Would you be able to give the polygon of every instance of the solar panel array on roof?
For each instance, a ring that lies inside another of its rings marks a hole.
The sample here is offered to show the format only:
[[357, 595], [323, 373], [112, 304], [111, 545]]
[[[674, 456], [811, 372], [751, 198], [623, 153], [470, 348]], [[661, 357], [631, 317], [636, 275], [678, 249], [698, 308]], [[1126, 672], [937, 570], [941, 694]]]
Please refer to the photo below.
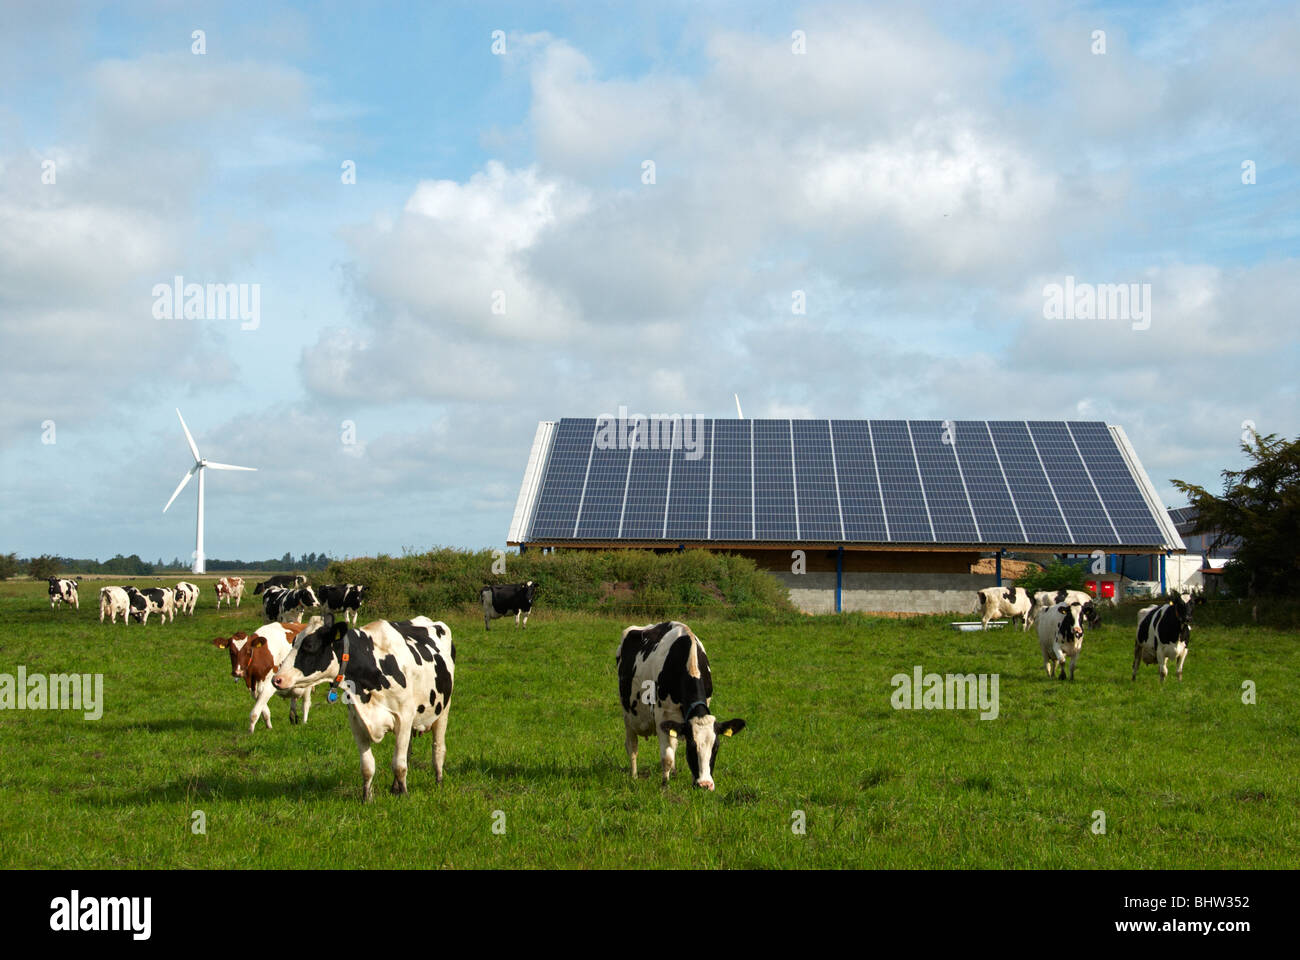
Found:
[[537, 478], [526, 478], [510, 542], [603, 541], [672, 542], [795, 542], [911, 544], [1184, 548], [1121, 429], [1101, 422], [1061, 421], [813, 420], [676, 420], [656, 426], [641, 419], [615, 432], [607, 418], [564, 419], [539, 434], [531, 461], [546, 464]]

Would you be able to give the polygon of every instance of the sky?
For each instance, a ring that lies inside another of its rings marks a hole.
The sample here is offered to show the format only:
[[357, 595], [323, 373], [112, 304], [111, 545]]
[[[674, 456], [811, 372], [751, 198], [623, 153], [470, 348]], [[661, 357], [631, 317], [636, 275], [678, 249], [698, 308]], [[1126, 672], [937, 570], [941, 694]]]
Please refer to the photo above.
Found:
[[[389, 4], [2, 3], [0, 22], [0, 553], [189, 558], [194, 547], [195, 483], [161, 511], [192, 461], [175, 410], [180, 409], [205, 458], [259, 469], [207, 475], [206, 556], [233, 560], [316, 552], [341, 556], [504, 544], [537, 421], [618, 411], [733, 417], [736, 392], [748, 417], [1094, 419], [1123, 426], [1167, 505], [1182, 504], [1171, 477], [1218, 487], [1220, 470], [1241, 466], [1243, 430], [1296, 437], [1300, 283], [1300, 8], [1293, 4], [650, 3]], [[1123, 316], [1053, 315], [1046, 302], [1071, 279], [1076, 286], [1136, 284], [1139, 296]], [[231, 318], [204, 297], [240, 284], [248, 311]], [[205, 291], [190, 312], [165, 300], [176, 277]]]

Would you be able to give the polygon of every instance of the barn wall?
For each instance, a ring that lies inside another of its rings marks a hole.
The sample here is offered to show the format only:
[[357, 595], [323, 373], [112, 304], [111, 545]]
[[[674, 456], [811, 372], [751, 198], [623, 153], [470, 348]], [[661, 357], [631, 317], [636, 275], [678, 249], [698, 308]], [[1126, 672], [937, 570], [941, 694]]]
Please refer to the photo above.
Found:
[[[847, 612], [933, 613], [956, 613], [963, 619], [973, 619], [976, 591], [996, 584], [993, 576], [964, 573], [930, 573], [845, 571], [842, 593], [842, 609]], [[833, 613], [835, 609], [835, 572], [813, 571], [800, 575], [774, 570], [774, 575], [787, 587], [791, 602], [801, 611], [809, 613]]]

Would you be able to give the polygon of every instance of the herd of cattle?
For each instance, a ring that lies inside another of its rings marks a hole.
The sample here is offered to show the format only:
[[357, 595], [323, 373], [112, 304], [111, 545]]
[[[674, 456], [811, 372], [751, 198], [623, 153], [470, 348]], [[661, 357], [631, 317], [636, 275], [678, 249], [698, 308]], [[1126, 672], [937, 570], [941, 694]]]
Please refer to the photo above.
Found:
[[[1101, 623], [1098, 605], [1090, 593], [1072, 590], [1044, 591], [1032, 595], [1019, 587], [991, 587], [978, 591], [976, 608], [985, 631], [994, 618], [1020, 619], [1023, 631], [1035, 622], [1047, 677], [1053, 677], [1059, 665], [1061, 679], [1066, 679], [1065, 664], [1069, 659], [1069, 678], [1073, 680], [1077, 660], [1083, 643], [1085, 624], [1094, 627]], [[1167, 678], [1169, 660], [1175, 661], [1177, 679], [1181, 680], [1183, 666], [1188, 650], [1194, 601], [1175, 592], [1169, 601], [1144, 607], [1139, 612], [1131, 680], [1135, 680], [1141, 664], [1158, 665], [1161, 682]]]
[[[407, 794], [408, 755], [412, 737], [431, 732], [433, 765], [437, 782], [442, 783], [446, 732], [455, 672], [456, 649], [448, 625], [421, 615], [406, 621], [377, 620], [360, 629], [356, 624], [366, 587], [352, 584], [312, 587], [300, 576], [276, 576], [255, 585], [267, 622], [255, 630], [213, 639], [212, 644], [229, 652], [232, 678], [243, 680], [254, 701], [248, 729], [254, 733], [260, 720], [271, 729], [270, 700], [277, 695], [289, 700], [290, 724], [308, 721], [313, 688], [328, 683], [330, 702], [340, 698], [348, 705], [349, 724], [360, 758], [363, 800], [372, 799], [375, 762], [371, 748], [391, 731], [395, 738], [392, 793]], [[710, 710], [713, 688], [709, 660], [700, 639], [680, 620], [625, 628], [615, 658], [630, 774], [636, 779], [638, 741], [657, 736], [664, 784], [674, 772], [677, 741], [682, 740], [694, 785], [712, 791], [720, 741], [746, 728], [744, 719], [719, 720]], [[1046, 674], [1073, 677], [1086, 626], [1099, 623], [1097, 605], [1089, 594], [1064, 590], [1031, 595], [1021, 588], [992, 587], [978, 592], [978, 607], [985, 630], [995, 617], [1021, 618], [1023, 630], [1036, 623]], [[1191, 602], [1178, 595], [1140, 611], [1132, 677], [1141, 663], [1158, 664], [1162, 682], [1173, 659], [1180, 680], [1191, 627]], [[182, 581], [173, 588], [101, 587], [100, 619], [133, 618], [145, 624], [151, 612], [170, 622], [178, 611], [192, 616], [200, 593], [197, 586]], [[525, 626], [537, 592], [535, 582], [484, 587], [480, 593], [486, 631], [492, 619], [513, 614]], [[51, 608], [62, 602], [78, 607], [77, 580], [49, 579]], [[244, 589], [242, 577], [222, 577], [215, 584], [217, 601], [240, 606]], [[302, 622], [303, 615], [322, 606], [326, 613]]]

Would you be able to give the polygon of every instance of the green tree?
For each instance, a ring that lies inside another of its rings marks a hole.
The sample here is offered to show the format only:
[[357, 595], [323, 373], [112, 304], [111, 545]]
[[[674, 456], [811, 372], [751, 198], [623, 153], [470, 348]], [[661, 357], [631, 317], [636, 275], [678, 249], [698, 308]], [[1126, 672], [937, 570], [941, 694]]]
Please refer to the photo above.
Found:
[[1081, 591], [1085, 589], [1086, 572], [1088, 568], [1086, 562], [1073, 564], [1054, 559], [1046, 568], [1030, 568], [1015, 582], [1015, 586], [1024, 588], [1030, 595], [1043, 590], [1051, 590], [1068, 589]]
[[1237, 540], [1235, 557], [1224, 569], [1229, 588], [1234, 594], [1250, 596], [1293, 596], [1300, 593], [1300, 439], [1289, 441], [1274, 434], [1261, 437], [1255, 433], [1250, 441], [1240, 445], [1252, 463], [1243, 470], [1221, 472], [1224, 488], [1220, 497], [1195, 484], [1171, 479], [1173, 485], [1185, 494], [1198, 515], [1194, 532], [1218, 534], [1210, 546], [1211, 552], [1226, 541]]
[[37, 580], [45, 580], [59, 575], [62, 570], [62, 562], [60, 558], [55, 556], [46, 554], [31, 559], [28, 564], [28, 572], [30, 577]]
[[21, 572], [22, 565], [18, 558], [16, 553], [11, 553], [5, 554], [0, 554], [0, 580], [6, 580], [16, 576]]

